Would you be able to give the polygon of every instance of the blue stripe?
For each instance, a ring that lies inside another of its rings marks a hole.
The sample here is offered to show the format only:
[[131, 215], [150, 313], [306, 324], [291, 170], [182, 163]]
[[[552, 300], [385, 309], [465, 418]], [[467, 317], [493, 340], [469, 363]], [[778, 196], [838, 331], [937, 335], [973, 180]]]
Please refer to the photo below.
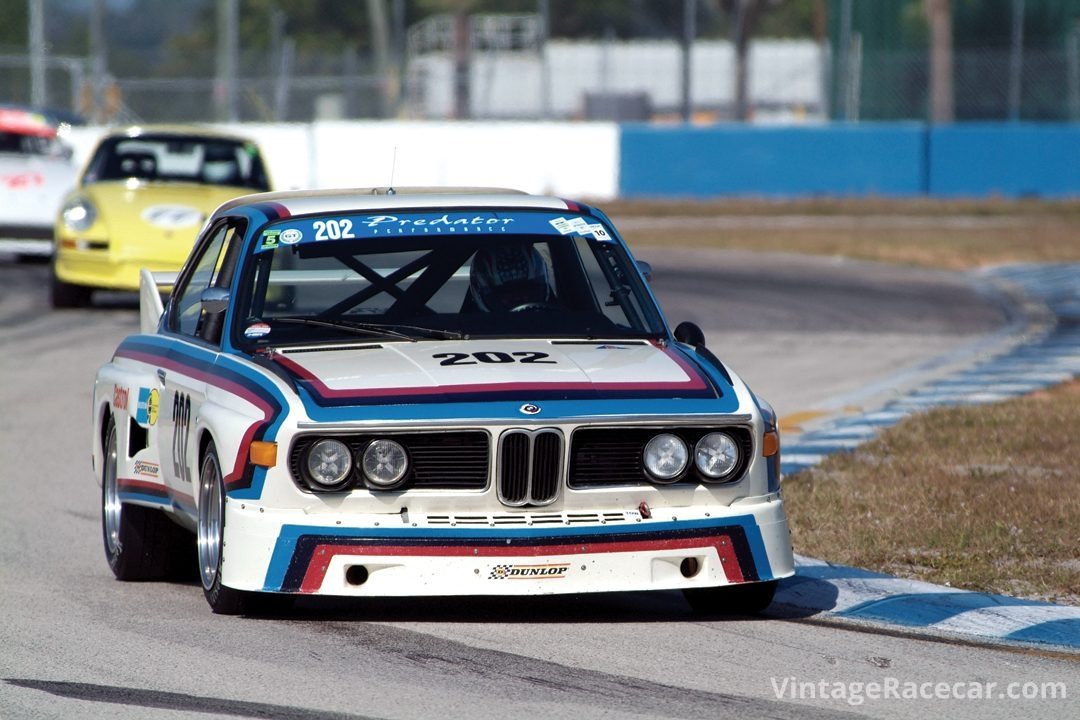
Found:
[[774, 578], [760, 530], [752, 515], [744, 515], [713, 520], [701, 520], [678, 522], [658, 522], [632, 528], [624, 526], [569, 526], [539, 529], [498, 527], [489, 529], [475, 528], [402, 528], [283, 525], [277, 541], [266, 574], [264, 590], [271, 591], [281, 588], [298, 539], [306, 535], [316, 535], [349, 538], [425, 539], [434, 542], [441, 540], [475, 540], [479, 542], [496, 538], [520, 539], [538, 541], [544, 539], [589, 535], [600, 537], [607, 535], [639, 535], [642, 541], [655, 534], [676, 530], [722, 529], [738, 526], [744, 531], [760, 580], [770, 580]]

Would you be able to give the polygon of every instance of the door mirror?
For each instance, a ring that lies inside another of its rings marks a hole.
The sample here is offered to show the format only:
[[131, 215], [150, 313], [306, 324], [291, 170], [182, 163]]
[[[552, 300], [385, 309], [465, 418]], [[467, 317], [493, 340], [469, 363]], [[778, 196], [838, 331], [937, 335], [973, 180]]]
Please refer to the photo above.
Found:
[[209, 315], [216, 315], [225, 311], [229, 305], [230, 295], [228, 290], [223, 288], [212, 287], [203, 290], [200, 296], [201, 308]]
[[693, 347], [705, 346], [705, 337], [703, 332], [699, 326], [692, 322], [684, 321], [677, 326], [674, 331], [674, 336], [677, 341], [684, 343]]
[[653, 270], [651, 264], [645, 261], [637, 260], [637, 265], [642, 274], [647, 282], [651, 281]]

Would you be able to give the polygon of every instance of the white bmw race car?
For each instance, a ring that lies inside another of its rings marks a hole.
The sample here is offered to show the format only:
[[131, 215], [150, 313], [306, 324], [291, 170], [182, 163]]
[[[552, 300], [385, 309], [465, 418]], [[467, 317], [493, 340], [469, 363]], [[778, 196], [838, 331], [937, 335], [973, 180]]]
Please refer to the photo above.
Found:
[[259, 193], [225, 203], [208, 220], [164, 308], [150, 272], [143, 272], [141, 333], [125, 339], [97, 374], [93, 395], [93, 469], [102, 488], [103, 543], [110, 566], [120, 580], [169, 576], [197, 563], [206, 598], [215, 613], [252, 612], [262, 594], [356, 596], [522, 595], [682, 589], [694, 609], [753, 613], [769, 605], [778, 579], [793, 574], [793, 554], [779, 486], [780, 444], [774, 412], [705, 348], [700, 329], [688, 323], [670, 331], [638, 265], [604, 213], [580, 203], [501, 190], [370, 190]]

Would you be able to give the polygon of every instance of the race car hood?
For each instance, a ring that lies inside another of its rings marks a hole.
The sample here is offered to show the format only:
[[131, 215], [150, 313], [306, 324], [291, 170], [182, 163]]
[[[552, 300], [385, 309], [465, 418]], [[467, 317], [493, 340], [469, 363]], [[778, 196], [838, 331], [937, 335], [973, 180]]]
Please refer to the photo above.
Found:
[[91, 200], [106, 228], [114, 251], [121, 256], [145, 260], [148, 264], [180, 267], [187, 258], [198, 232], [205, 220], [220, 204], [245, 193], [244, 189], [188, 183], [142, 183], [129, 185], [126, 181], [92, 183], [80, 191]]
[[399, 342], [318, 350], [312, 348], [278, 351], [272, 357], [319, 406], [326, 406], [510, 400], [640, 399], [689, 398], [713, 399], [734, 394], [730, 385], [697, 365], [695, 360], [678, 348], [641, 341], [616, 342], [529, 340]]

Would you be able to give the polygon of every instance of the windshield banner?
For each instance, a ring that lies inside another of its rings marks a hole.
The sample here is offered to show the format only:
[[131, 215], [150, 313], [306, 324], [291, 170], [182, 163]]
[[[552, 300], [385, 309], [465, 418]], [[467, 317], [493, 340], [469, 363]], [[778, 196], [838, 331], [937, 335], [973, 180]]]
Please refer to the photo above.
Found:
[[577, 235], [608, 243], [612, 238], [605, 226], [595, 220], [571, 213], [518, 212], [514, 213], [482, 211], [407, 212], [394, 213], [326, 215], [312, 218], [291, 218], [263, 231], [256, 252], [276, 249], [284, 245], [291, 245], [357, 239], [428, 235], [433, 236], [442, 235], [446, 236], [508, 234], [551, 235]]

